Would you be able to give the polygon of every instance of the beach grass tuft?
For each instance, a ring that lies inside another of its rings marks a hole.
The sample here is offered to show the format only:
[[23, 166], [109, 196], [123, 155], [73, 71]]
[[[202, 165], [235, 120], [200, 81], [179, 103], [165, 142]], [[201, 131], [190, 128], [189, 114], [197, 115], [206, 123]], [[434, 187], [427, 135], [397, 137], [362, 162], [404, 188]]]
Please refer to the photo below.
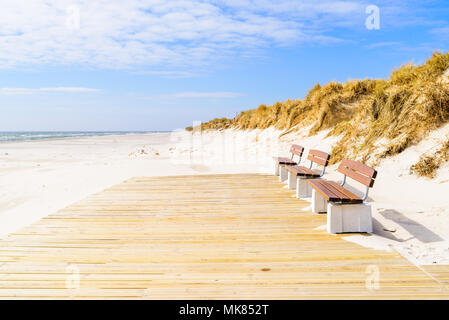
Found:
[[449, 137], [438, 151], [430, 155], [421, 155], [420, 160], [415, 164], [411, 166], [410, 171], [411, 174], [415, 174], [426, 177], [430, 178], [434, 178], [438, 169], [442, 163], [449, 161]]

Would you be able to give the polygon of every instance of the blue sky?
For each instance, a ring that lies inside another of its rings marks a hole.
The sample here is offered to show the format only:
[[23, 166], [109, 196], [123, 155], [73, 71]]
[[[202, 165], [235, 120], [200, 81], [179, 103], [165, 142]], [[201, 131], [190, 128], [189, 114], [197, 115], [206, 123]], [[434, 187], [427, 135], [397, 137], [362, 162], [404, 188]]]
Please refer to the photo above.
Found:
[[[445, 1], [367, 1], [225, 0], [160, 1], [156, 0], [45, 0], [1, 0], [0, 10], [0, 131], [49, 130], [170, 130], [187, 126], [196, 120], [206, 121], [216, 117], [232, 117], [240, 111], [288, 99], [302, 98], [316, 82], [342, 81], [358, 78], [386, 78], [394, 68], [410, 61], [421, 63], [435, 51], [447, 51], [449, 38], [449, 3]], [[365, 11], [370, 4], [379, 7], [380, 29], [367, 29], [366, 21], [372, 11]]]

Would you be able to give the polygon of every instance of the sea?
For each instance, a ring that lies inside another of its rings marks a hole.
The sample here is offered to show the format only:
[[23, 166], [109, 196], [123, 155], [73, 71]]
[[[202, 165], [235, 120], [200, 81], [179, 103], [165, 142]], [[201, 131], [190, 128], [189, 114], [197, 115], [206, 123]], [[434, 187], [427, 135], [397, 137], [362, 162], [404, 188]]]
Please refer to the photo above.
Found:
[[0, 142], [25, 141], [40, 140], [55, 139], [59, 139], [79, 137], [97, 136], [118, 135], [132, 134], [153, 133], [157, 133], [157, 131], [62, 131], [58, 132], [52, 131], [23, 131], [21, 132], [0, 132]]

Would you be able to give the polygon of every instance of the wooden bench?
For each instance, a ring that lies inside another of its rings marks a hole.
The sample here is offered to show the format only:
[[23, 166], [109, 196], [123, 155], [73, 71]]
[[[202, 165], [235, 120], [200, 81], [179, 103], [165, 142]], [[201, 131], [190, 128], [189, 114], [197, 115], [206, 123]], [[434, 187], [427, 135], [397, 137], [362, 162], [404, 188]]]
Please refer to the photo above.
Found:
[[[288, 186], [291, 190], [296, 188], [296, 194], [297, 198], [304, 198], [311, 197], [312, 193], [312, 188], [307, 182], [308, 179], [318, 179], [324, 175], [327, 166], [329, 161], [330, 155], [324, 152], [317, 150], [310, 150], [307, 158], [310, 162], [309, 168], [302, 166], [297, 165], [295, 166], [286, 166], [286, 170], [288, 171]], [[312, 169], [314, 163], [322, 166], [321, 172], [316, 171]]]
[[[344, 175], [341, 185], [334, 181], [314, 180], [309, 180], [308, 182], [312, 188], [312, 211], [316, 213], [327, 211], [327, 229], [329, 233], [358, 232], [372, 232], [371, 205], [364, 203], [368, 196], [369, 189], [373, 187], [377, 174], [376, 170], [359, 162], [345, 159], [341, 163], [337, 170]], [[365, 192], [363, 196], [358, 196], [344, 187], [348, 176], [366, 187]]]
[[[275, 167], [274, 174], [278, 176], [279, 176], [280, 181], [285, 181], [287, 178], [287, 173], [285, 169], [285, 166], [296, 165], [300, 163], [304, 150], [302, 146], [294, 144], [293, 143], [290, 149], [291, 156], [290, 158], [286, 157], [272, 157], [275, 161]], [[294, 156], [297, 155], [298, 157], [298, 162], [294, 161]]]

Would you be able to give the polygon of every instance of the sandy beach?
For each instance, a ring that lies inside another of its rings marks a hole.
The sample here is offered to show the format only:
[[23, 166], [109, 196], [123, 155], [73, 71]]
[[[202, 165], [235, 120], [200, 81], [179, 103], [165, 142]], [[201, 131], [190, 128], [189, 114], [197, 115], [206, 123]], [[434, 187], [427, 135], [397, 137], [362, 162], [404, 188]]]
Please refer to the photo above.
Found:
[[[449, 300], [449, 53], [448, 1], [381, 1], [377, 4], [363, 1], [155, 1], [151, 0], [109, 1], [4, 0], [0, 5], [0, 73], [0, 283], [0, 300], [50, 299], [103, 300], [141, 299], [158, 301], [173, 300], [159, 305], [166, 318], [262, 315], [277, 320], [279, 310], [298, 315], [303, 306], [270, 300], [429, 300]], [[265, 313], [253, 312], [259, 301], [267, 301]], [[319, 308], [335, 315], [336, 308]]]
[[[315, 148], [329, 152], [336, 141], [335, 137], [325, 138], [325, 131], [309, 138], [304, 130], [280, 137], [281, 132], [273, 129], [242, 131], [228, 129], [220, 131], [193, 132], [179, 131], [170, 133], [134, 134], [4, 143], [0, 144], [0, 170], [2, 177], [0, 184], [0, 235], [4, 237], [11, 233], [94, 193], [133, 177], [142, 176], [162, 176], [229, 173], [271, 173], [273, 169], [272, 155], [287, 155], [291, 142], [303, 145], [306, 149]], [[449, 131], [449, 125], [434, 132], [426, 139], [397, 156], [385, 159], [377, 168], [379, 175], [367, 201], [373, 203], [374, 234], [370, 237], [349, 234], [345, 239], [364, 246], [388, 251], [396, 250], [416, 265], [449, 264], [449, 226], [446, 222], [449, 214], [449, 177], [447, 165], [439, 169], [437, 178], [432, 180], [409, 175], [408, 168], [424, 150], [431, 148]], [[341, 180], [335, 165], [327, 169], [326, 179]], [[358, 185], [351, 185], [357, 190], [362, 190]]]
[[[188, 147], [189, 141], [174, 141], [172, 133], [155, 133], [153, 134], [136, 134], [74, 138], [4, 143], [0, 144], [0, 171], [2, 178], [0, 184], [0, 236], [4, 236], [93, 193], [97, 192], [135, 176], [164, 176], [209, 173], [233, 173], [254, 171], [254, 167], [242, 165], [237, 166], [233, 165], [208, 166], [202, 165], [197, 161], [189, 162], [190, 151]], [[183, 159], [176, 155], [180, 146], [184, 146]]]

